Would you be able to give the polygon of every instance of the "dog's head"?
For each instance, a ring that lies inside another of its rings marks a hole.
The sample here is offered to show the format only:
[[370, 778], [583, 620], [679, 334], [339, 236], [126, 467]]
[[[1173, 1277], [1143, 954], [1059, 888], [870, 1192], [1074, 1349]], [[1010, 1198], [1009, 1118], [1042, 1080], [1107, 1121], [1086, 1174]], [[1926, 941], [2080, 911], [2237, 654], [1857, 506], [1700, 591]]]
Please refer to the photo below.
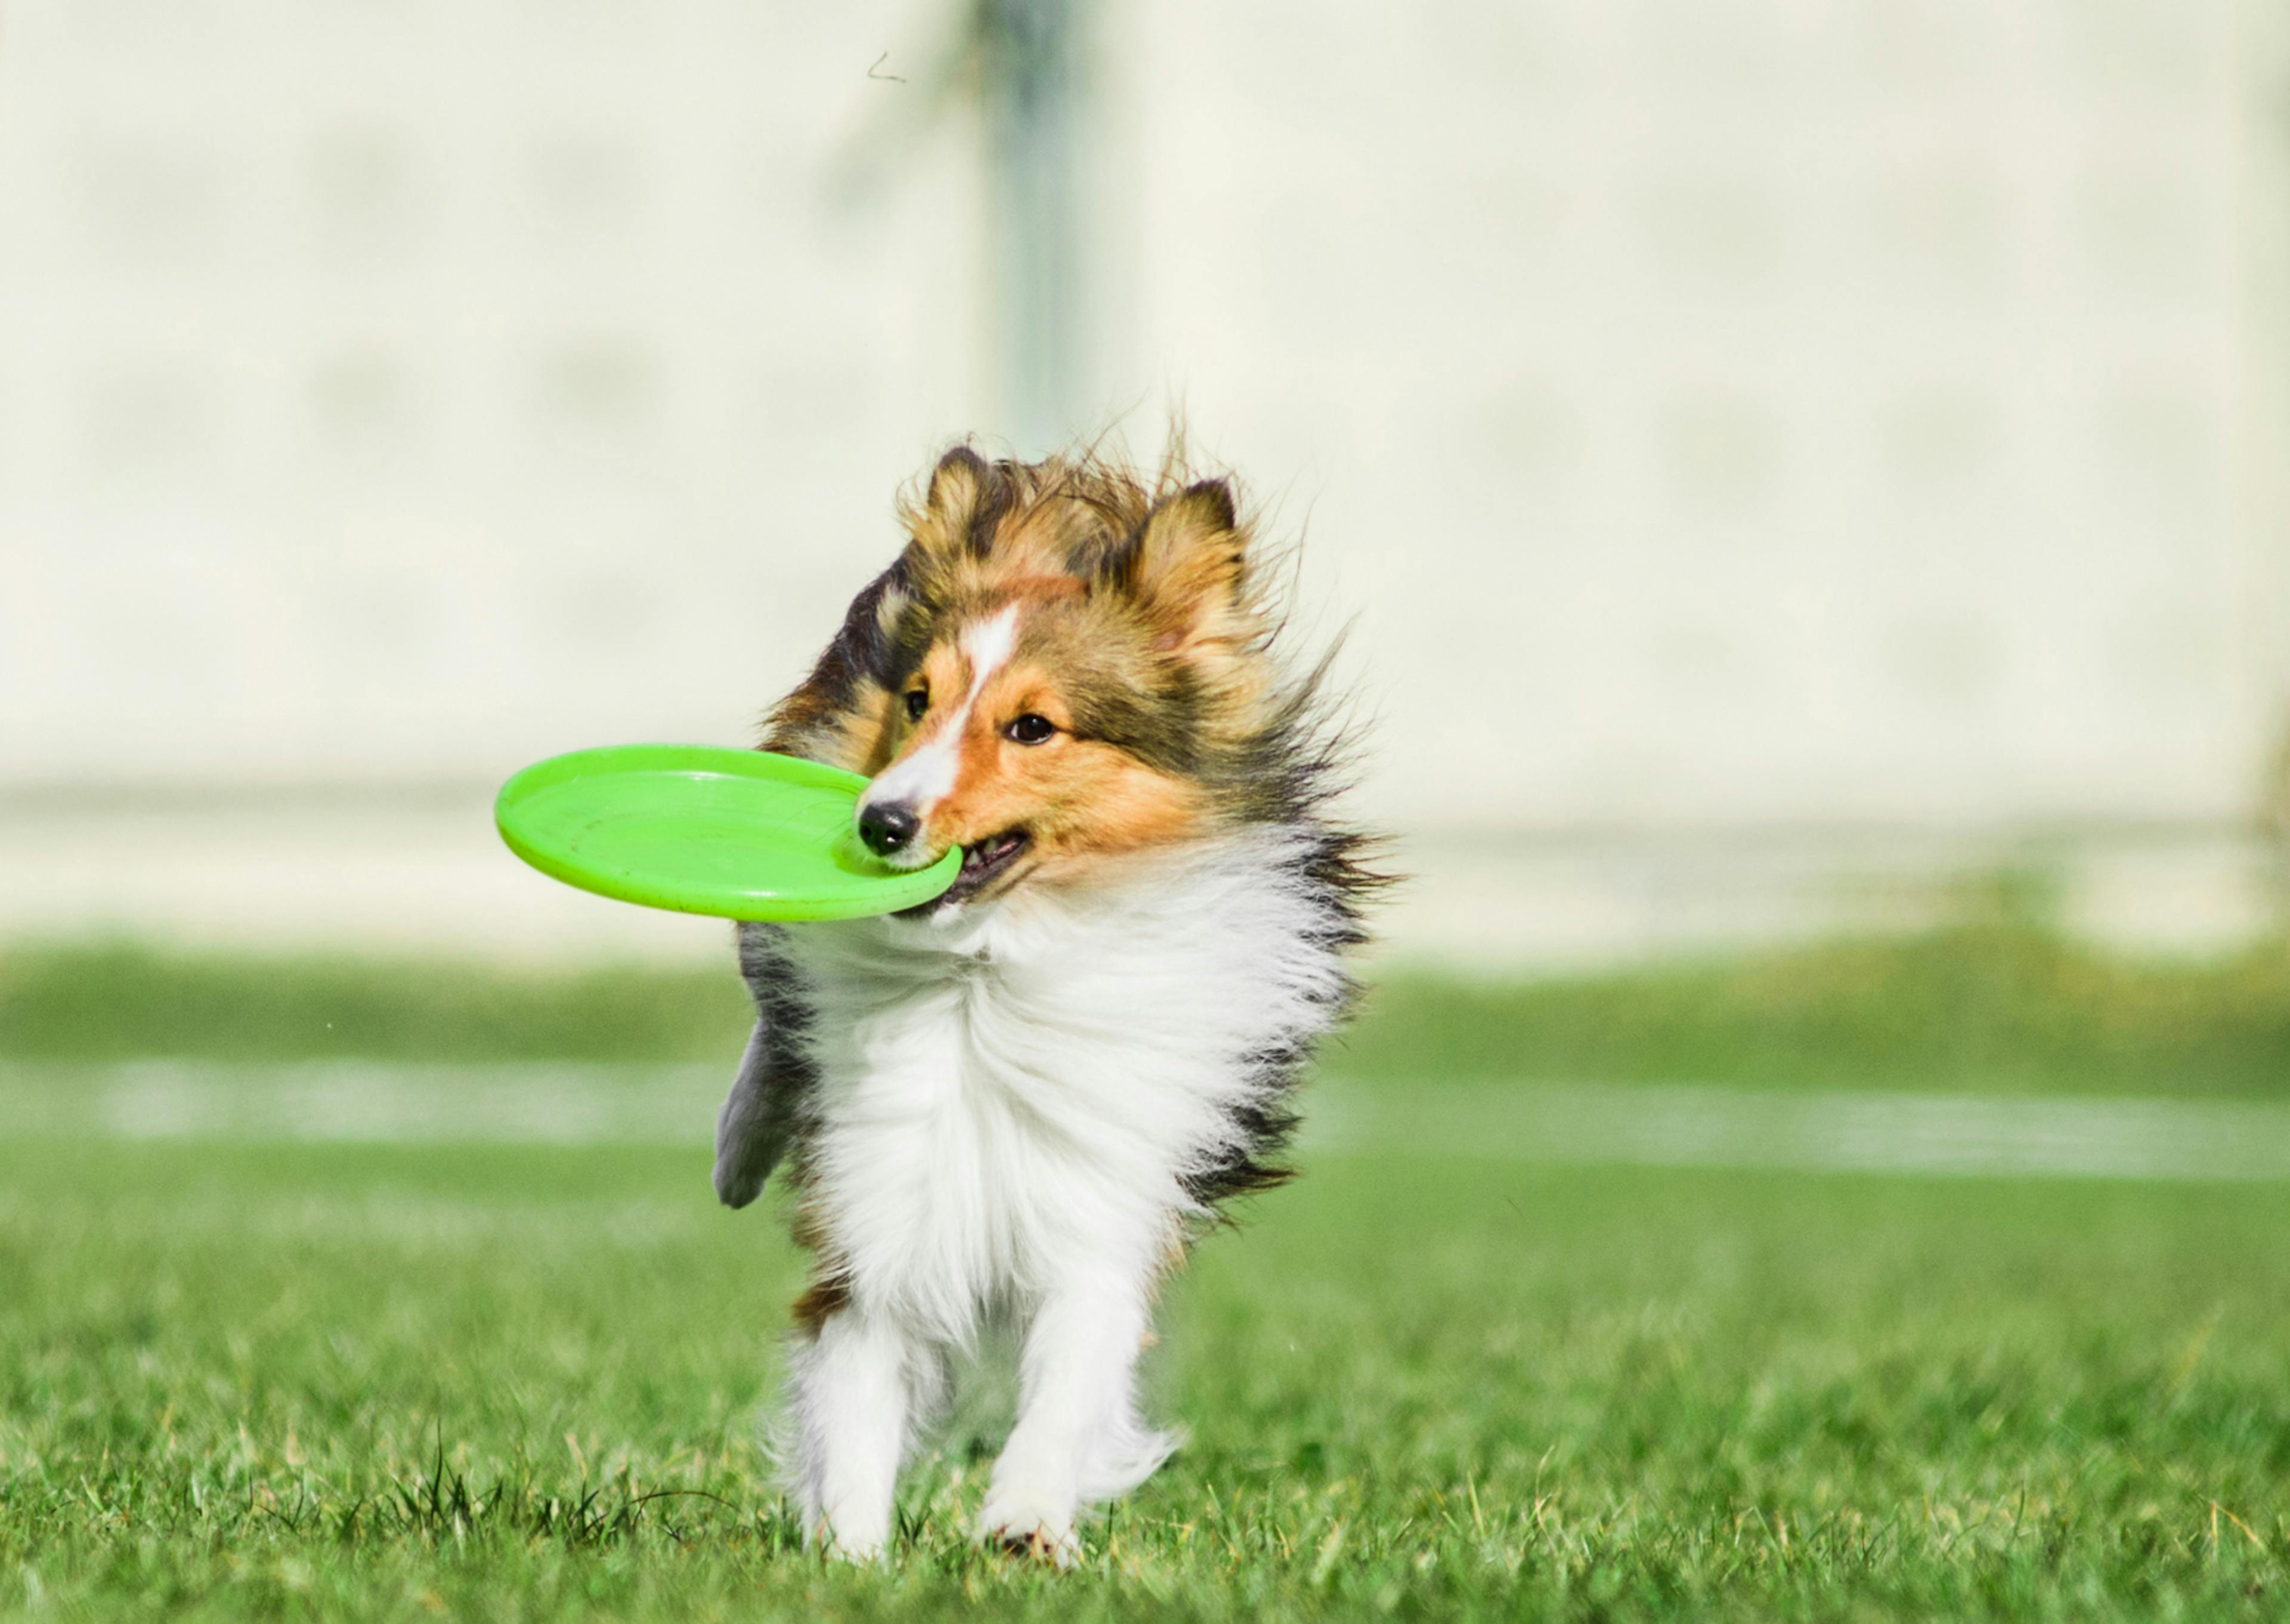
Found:
[[917, 868], [961, 846], [964, 868], [948, 900], [960, 902], [1080, 876], [1105, 857], [1186, 841], [1246, 796], [1251, 744], [1262, 737], [1273, 696], [1265, 618], [1251, 593], [1248, 533], [1223, 481], [1153, 480], [1098, 462], [991, 463], [964, 446], [947, 453], [901, 515], [910, 539], [897, 563], [860, 596], [819, 669], [776, 713], [771, 742], [871, 776], [856, 816], [861, 839], [895, 866]]

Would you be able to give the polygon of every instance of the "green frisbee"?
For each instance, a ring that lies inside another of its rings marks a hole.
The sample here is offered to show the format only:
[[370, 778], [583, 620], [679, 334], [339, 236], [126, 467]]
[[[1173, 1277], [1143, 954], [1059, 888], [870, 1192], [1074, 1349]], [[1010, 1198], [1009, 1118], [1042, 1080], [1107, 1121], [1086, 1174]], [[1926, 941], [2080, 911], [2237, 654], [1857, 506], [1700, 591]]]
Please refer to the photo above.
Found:
[[869, 780], [858, 775], [789, 756], [714, 747], [653, 744], [592, 748], [552, 757], [520, 771], [501, 788], [495, 803], [495, 822], [508, 846], [530, 865], [560, 881], [607, 897], [660, 908], [757, 921], [818, 921], [885, 914], [927, 902], [952, 885], [962, 865], [958, 846], [925, 869], [901, 871], [884, 864], [859, 842], [853, 828], [855, 806]]

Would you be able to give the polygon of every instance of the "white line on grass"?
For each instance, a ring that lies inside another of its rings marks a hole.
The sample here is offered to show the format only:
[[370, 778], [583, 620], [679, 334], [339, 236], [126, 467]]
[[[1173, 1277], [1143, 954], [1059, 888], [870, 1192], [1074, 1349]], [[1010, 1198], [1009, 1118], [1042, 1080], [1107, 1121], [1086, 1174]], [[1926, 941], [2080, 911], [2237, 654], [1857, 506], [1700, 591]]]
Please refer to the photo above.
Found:
[[2290, 1180], [2290, 1106], [2255, 1102], [2092, 1097], [2006, 1098], [1875, 1092], [1765, 1091], [1695, 1085], [1461, 1084], [1411, 1090], [1333, 1090], [1315, 1145], [1349, 1152], [1395, 1151], [1573, 1163], [1868, 1172], [1946, 1176], [2044, 1176], [2190, 1180]]
[[705, 1143], [726, 1080], [721, 1068], [528, 1063], [471, 1066], [422, 1066], [361, 1061], [243, 1065], [155, 1060], [89, 1068], [12, 1066], [0, 1070], [0, 1134], [169, 1140], [400, 1143]]
[[[2290, 1181], [2290, 1104], [2143, 1098], [2008, 1098], [1659, 1085], [1485, 1084], [1374, 1085], [1328, 1079], [1306, 1094], [1307, 1154], [1429, 1154], [1526, 1162], [1849, 1171], [1930, 1175]], [[153, 1060], [104, 1067], [0, 1066], [0, 1137], [396, 1143], [660, 1144], [706, 1148], [729, 1068], [575, 1065], [413, 1066], [356, 1060], [257, 1066]]]

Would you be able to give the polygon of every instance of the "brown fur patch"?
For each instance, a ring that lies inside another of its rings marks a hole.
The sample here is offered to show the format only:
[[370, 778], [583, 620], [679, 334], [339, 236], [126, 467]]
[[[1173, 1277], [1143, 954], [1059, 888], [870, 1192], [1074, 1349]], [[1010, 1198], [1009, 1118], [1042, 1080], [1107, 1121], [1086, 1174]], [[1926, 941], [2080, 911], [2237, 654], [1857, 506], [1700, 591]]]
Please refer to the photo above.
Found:
[[816, 1337], [827, 1319], [847, 1306], [849, 1300], [849, 1284], [841, 1275], [818, 1273], [790, 1307], [790, 1317], [799, 1332], [806, 1337]]
[[791, 1318], [801, 1334], [815, 1337], [826, 1319], [849, 1304], [848, 1276], [836, 1258], [819, 1212], [808, 1201], [797, 1206], [790, 1222], [790, 1235], [797, 1245], [813, 1253], [813, 1272], [808, 1285], [790, 1307]]

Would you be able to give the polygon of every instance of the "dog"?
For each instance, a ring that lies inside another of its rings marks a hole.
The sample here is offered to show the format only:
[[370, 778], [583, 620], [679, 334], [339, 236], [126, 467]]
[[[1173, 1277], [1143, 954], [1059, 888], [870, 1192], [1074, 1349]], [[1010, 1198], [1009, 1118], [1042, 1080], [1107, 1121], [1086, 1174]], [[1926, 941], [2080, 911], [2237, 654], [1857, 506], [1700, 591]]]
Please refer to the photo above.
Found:
[[1077, 1556], [1077, 1516], [1146, 1480], [1180, 1441], [1139, 1417], [1133, 1377], [1160, 1284], [1228, 1202], [1281, 1182], [1300, 1068], [1352, 1004], [1365, 904], [1379, 881], [1365, 836], [1337, 820], [1348, 750], [1329, 714], [1327, 660], [1293, 670], [1274, 648], [1281, 612], [1229, 480], [1191, 478], [1179, 453], [1150, 475], [1093, 455], [990, 462], [965, 444], [950, 450], [901, 502], [904, 551], [857, 596], [814, 670], [768, 715], [763, 747], [865, 774], [855, 835], [892, 867], [918, 869], [961, 847], [958, 877], [941, 898], [896, 916], [740, 929], [740, 949], [757, 1020], [717, 1124], [715, 1188], [728, 1206], [747, 1205], [784, 1159], [813, 1275], [797, 1304], [783, 1461], [810, 1540], [853, 1560], [880, 1556], [893, 1533], [896, 1474], [949, 1384], [949, 1359], [990, 1324], [1020, 1336], [1020, 1407], [978, 1519], [981, 1540], [1066, 1566]]

